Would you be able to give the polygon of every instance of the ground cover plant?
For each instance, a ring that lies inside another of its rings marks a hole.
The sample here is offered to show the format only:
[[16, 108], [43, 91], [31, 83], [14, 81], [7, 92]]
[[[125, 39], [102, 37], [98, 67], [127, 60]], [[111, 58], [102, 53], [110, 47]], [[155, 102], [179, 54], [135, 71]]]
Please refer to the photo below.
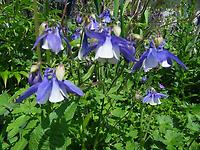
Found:
[[175, 1], [169, 0], [115, 0], [111, 1], [105, 0], [46, 0], [42, 1], [38, 0], [27, 1], [23, 0], [0, 0], [0, 7], [0, 91], [0, 149], [22, 150], [27, 149], [33, 150], [42, 149], [70, 149], [74, 150], [85, 149], [125, 150], [144, 149], [165, 149], [169, 150], [180, 149], [187, 149], [196, 150], [200, 149], [200, 115], [199, 111], [200, 93], [200, 51], [200, 40], [199, 36], [200, 30], [200, 0], [179, 0]]

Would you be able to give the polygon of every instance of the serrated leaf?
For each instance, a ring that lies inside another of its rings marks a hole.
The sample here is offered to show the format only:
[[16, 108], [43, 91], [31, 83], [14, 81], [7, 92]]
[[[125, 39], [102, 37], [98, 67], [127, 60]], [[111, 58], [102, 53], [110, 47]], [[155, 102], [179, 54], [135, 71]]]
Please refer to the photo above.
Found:
[[72, 119], [75, 113], [77, 106], [78, 105], [74, 102], [72, 102], [67, 108], [64, 113], [66, 121], [68, 121]]
[[36, 127], [33, 131], [30, 136], [29, 145], [29, 149], [31, 150], [35, 150], [40, 149], [38, 147], [40, 143], [42, 137], [44, 133], [44, 131], [40, 125]]
[[121, 143], [117, 143], [113, 145], [115, 146], [114, 147], [118, 150], [123, 150], [123, 144]]
[[9, 139], [15, 136], [19, 131], [21, 126], [25, 125], [30, 118], [29, 116], [23, 115], [21, 116], [19, 116], [16, 120], [9, 124], [6, 130], [8, 133], [8, 137]]
[[94, 63], [89, 69], [87, 73], [83, 76], [82, 80], [83, 82], [90, 78], [94, 70], [95, 66]]
[[28, 143], [28, 141], [24, 138], [21, 139], [15, 143], [17, 144], [13, 145], [15, 146], [10, 149], [12, 150], [21, 150], [25, 149], [25, 148]]
[[139, 145], [138, 143], [130, 141], [129, 140], [126, 144], [126, 150], [134, 150], [138, 149]]

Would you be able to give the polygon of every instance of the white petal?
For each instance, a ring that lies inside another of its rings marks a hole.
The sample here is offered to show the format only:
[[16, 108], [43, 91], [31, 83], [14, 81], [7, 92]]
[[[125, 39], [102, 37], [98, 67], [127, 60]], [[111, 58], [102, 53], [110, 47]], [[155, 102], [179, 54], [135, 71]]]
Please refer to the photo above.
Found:
[[170, 67], [171, 65], [166, 61], [168, 60], [166, 60], [162, 62], [161, 65], [163, 67]]
[[42, 46], [43, 49], [50, 49], [48, 44], [48, 40], [47, 42], [46, 38]]
[[52, 90], [50, 96], [49, 101], [54, 103], [59, 102], [64, 100], [64, 98], [62, 94], [59, 86], [56, 80], [57, 79], [53, 79], [53, 80]]
[[83, 56], [82, 51], [81, 53], [81, 48], [78, 53], [78, 59], [81, 60], [82, 60]]
[[111, 37], [107, 37], [106, 40], [103, 45], [98, 48], [96, 52], [95, 59], [102, 58], [113, 58], [114, 57], [111, 40]]
[[62, 42], [61, 45], [60, 49], [63, 50], [64, 48]]

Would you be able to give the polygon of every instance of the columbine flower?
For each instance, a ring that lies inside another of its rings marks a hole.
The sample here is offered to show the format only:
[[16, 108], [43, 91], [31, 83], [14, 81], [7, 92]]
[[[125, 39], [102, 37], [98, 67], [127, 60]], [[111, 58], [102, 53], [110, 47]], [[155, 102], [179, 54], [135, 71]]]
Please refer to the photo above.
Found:
[[157, 47], [156, 48], [155, 44], [153, 40], [150, 44], [150, 45], [149, 49], [142, 54], [139, 60], [134, 66], [132, 69], [132, 71], [136, 71], [134, 70], [141, 68], [143, 66], [145, 72], [149, 71], [150, 69], [155, 68], [160, 64], [163, 67], [170, 67], [172, 64], [172, 60], [174, 60], [185, 69], [187, 69], [187, 68], [179, 58], [167, 50], [164, 49], [164, 42], [160, 42], [162, 43]]
[[81, 24], [83, 20], [81, 16], [80, 15], [79, 13], [76, 17], [76, 22], [77, 24]]
[[42, 41], [43, 42], [42, 47], [44, 49], [49, 49], [53, 52], [57, 54], [62, 50], [64, 49], [62, 42], [62, 39], [64, 39], [67, 44], [67, 45], [70, 50], [70, 45], [66, 37], [63, 36], [65, 35], [63, 35], [61, 30], [59, 26], [58, 26], [54, 28], [48, 28], [47, 26], [44, 32], [44, 33], [39, 36], [34, 44], [33, 48], [31, 49], [33, 49], [37, 46], [40, 41]]
[[158, 83], [160, 88], [163, 89], [165, 89], [165, 86], [160, 83]]
[[99, 18], [102, 18], [105, 23], [110, 23], [111, 21], [111, 17], [110, 10], [107, 9], [103, 11], [99, 16]]
[[32, 85], [36, 84], [37, 83], [42, 81], [42, 75], [41, 74], [39, 65], [32, 65], [28, 79], [29, 84]]
[[80, 37], [81, 33], [81, 29], [79, 28], [77, 28], [73, 34], [72, 33], [71, 39], [74, 40], [78, 39]]
[[[94, 51], [96, 52], [95, 59], [101, 62], [108, 62], [112, 64], [114, 64], [118, 62], [120, 58], [120, 53], [121, 53], [127, 62], [135, 61], [134, 54], [135, 56], [135, 49], [132, 42], [127, 41], [127, 40], [120, 37], [118, 37], [114, 35], [111, 35], [108, 31], [110, 30], [105, 30], [102, 32], [101, 33], [92, 31], [86, 30], [83, 41], [82, 47], [80, 51], [79, 52], [79, 56], [78, 54], [79, 59], [88, 55], [90, 53], [88, 52]], [[93, 44], [88, 43], [88, 38], [92, 38], [97, 40], [99, 42], [95, 43], [91, 43]]]
[[89, 24], [87, 26], [88, 29], [92, 31], [97, 31], [99, 28], [99, 24], [96, 20], [96, 19], [91, 16], [89, 18], [90, 23], [89, 21]]
[[[32, 95], [32, 94], [36, 93], [36, 100], [38, 104], [43, 104], [47, 102], [47, 100], [48, 100], [53, 103], [59, 102], [64, 100], [64, 99], [68, 97], [68, 93], [72, 93], [81, 96], [85, 95], [84, 94], [81, 89], [76, 86], [71, 82], [67, 80], [58, 80], [58, 79], [55, 73], [55, 69], [49, 68], [48, 67], [45, 71], [43, 80], [40, 82], [33, 85], [19, 97], [16, 101], [17, 102], [21, 102], [25, 99]], [[61, 65], [61, 69], [62, 71], [62, 67]], [[59, 68], [58, 69], [59, 71]]]
[[147, 95], [143, 98], [143, 103], [148, 103], [146, 104], [154, 105], [161, 104], [160, 99], [161, 98], [167, 97], [167, 95], [161, 93], [157, 93], [153, 88], [147, 91]]

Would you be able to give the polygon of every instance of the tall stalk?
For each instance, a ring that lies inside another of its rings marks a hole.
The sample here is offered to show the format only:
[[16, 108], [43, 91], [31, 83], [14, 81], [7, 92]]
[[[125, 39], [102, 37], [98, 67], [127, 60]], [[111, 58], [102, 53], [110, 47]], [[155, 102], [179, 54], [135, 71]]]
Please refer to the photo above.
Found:
[[[39, 26], [38, 15], [37, 0], [33, 0], [33, 6], [34, 10], [33, 14], [34, 12], [34, 17], [35, 31], [36, 39], [39, 35]], [[38, 58], [38, 62], [41, 62], [41, 57], [40, 44], [38, 44], [36, 48], [36, 50]]]

